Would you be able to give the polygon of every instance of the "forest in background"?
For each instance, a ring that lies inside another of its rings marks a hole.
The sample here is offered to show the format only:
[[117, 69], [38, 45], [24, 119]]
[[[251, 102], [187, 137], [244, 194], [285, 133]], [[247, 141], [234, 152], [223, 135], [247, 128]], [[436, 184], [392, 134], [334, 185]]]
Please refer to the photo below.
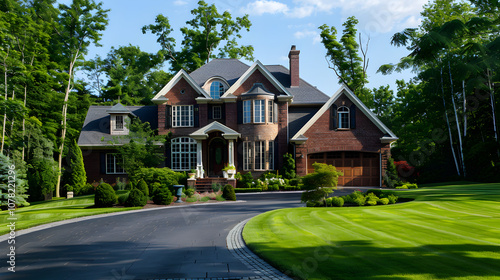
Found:
[[[111, 105], [118, 100], [125, 105], [151, 105], [151, 99], [180, 68], [190, 72], [213, 59], [223, 57], [253, 59], [253, 47], [239, 45], [238, 40], [252, 27], [248, 15], [233, 18], [229, 12], [218, 12], [215, 6], [201, 1], [192, 12], [193, 18], [180, 28], [184, 40], [177, 43], [170, 33], [175, 29], [169, 24], [168, 15], [160, 14], [141, 30], [156, 35], [160, 50], [155, 53], [148, 53], [133, 45], [113, 47], [106, 57], [87, 57], [87, 50], [92, 45], [98, 45], [108, 22], [107, 11], [100, 4], [90, 0], [73, 0], [70, 5], [61, 5], [52, 0], [0, 0], [0, 68], [3, 97], [0, 102], [1, 148], [2, 164], [15, 164], [18, 171], [18, 193], [29, 193], [31, 202], [59, 194], [61, 186], [71, 181], [71, 158], [78, 148], [75, 144], [90, 105]], [[412, 69], [416, 77], [410, 81], [397, 81], [397, 89], [395, 93], [387, 86], [371, 89], [367, 88], [368, 41], [363, 41], [356, 29], [357, 19], [353, 17], [348, 18], [341, 33], [325, 24], [319, 28], [327, 59], [334, 75], [349, 86], [356, 94], [399, 138], [392, 150], [394, 161], [406, 163], [398, 165], [401, 176], [420, 182], [430, 182], [463, 179], [479, 181], [498, 181], [500, 177], [500, 151], [496, 113], [500, 76], [499, 4], [497, 0], [446, 1], [436, 0], [426, 5], [422, 14], [423, 20], [419, 28], [402, 30], [394, 35], [391, 44], [409, 49], [408, 55], [399, 61], [380, 66], [379, 71], [387, 75], [403, 69]], [[88, 78], [82, 80], [74, 78], [78, 71]]]

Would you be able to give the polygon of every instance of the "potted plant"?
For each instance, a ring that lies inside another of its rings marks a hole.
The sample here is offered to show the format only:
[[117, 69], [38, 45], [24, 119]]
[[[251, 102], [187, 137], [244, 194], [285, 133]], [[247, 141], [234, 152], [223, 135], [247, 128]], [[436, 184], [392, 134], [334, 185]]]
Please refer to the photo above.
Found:
[[194, 179], [196, 174], [196, 170], [195, 169], [191, 169], [189, 173], [188, 172], [189, 179]]
[[224, 178], [228, 178], [233, 179], [235, 174], [236, 174], [236, 169], [234, 165], [230, 164], [223, 168], [223, 170]]

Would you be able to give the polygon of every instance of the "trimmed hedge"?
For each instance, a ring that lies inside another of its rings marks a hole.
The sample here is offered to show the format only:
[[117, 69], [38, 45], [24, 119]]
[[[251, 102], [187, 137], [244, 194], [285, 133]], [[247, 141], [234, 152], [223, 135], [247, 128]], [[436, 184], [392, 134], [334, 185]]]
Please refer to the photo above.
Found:
[[105, 183], [101, 183], [96, 189], [95, 191], [95, 195], [94, 199], [95, 207], [110, 207], [117, 203], [117, 199], [115, 191], [109, 184]]
[[262, 189], [260, 188], [235, 188], [235, 193], [243, 193], [258, 192], [262, 192]]
[[222, 196], [225, 200], [236, 201], [236, 197], [234, 188], [231, 185], [227, 184], [224, 187]]
[[331, 203], [332, 207], [342, 207], [344, 204], [344, 199], [341, 197], [332, 197]]
[[159, 188], [155, 189], [153, 196], [153, 201], [155, 204], [162, 205], [169, 205], [171, 204], [173, 200], [173, 196], [169, 189], [166, 187], [161, 187], [163, 188]]
[[136, 188], [132, 190], [131, 190], [125, 202], [125, 206], [130, 207], [135, 207], [139, 206], [141, 207], [146, 205], [147, 203], [147, 198], [142, 191]]
[[147, 198], [149, 195], [149, 189], [147, 184], [144, 180], [140, 180], [136, 187], [136, 189], [140, 190]]

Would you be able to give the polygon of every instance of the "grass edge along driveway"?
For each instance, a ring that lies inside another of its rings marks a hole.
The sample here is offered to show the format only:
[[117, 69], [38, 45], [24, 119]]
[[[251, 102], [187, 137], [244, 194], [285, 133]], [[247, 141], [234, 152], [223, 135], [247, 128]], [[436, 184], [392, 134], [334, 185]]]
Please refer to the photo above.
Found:
[[414, 198], [414, 201], [394, 205], [334, 208], [300, 208], [275, 210], [257, 216], [248, 222], [243, 231], [244, 240], [253, 251], [280, 270], [299, 279], [500, 279], [500, 183], [487, 184], [438, 185], [398, 193], [405, 197]]
[[12, 222], [16, 222], [16, 231], [29, 228], [40, 225], [70, 219], [87, 216], [109, 213], [139, 209], [142, 207], [114, 208], [91, 208], [94, 204], [94, 195], [87, 195], [85, 196], [79, 196], [74, 198], [39, 202], [36, 202], [29, 206], [19, 208], [14, 211], [16, 220], [8, 220], [9, 216], [9, 211], [5, 210], [0, 212], [0, 236], [10, 232], [8, 225]]

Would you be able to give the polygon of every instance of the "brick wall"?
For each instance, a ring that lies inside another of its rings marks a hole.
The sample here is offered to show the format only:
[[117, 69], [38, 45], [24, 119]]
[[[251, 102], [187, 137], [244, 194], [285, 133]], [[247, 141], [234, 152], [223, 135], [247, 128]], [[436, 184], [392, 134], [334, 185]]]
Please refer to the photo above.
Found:
[[273, 93], [279, 93], [279, 92], [269, 80], [257, 69], [258, 70], [255, 70], [253, 74], [249, 76], [245, 82], [238, 88], [237, 88], [233, 94], [236, 96], [239, 96], [243, 93], [247, 92], [252, 88], [255, 83], [262, 83], [267, 90]]
[[87, 177], [87, 182], [91, 183], [95, 181], [99, 183], [102, 178], [106, 183], [113, 184], [116, 182], [116, 178], [128, 178], [128, 174], [109, 174], [101, 173], [101, 153], [112, 153], [117, 151], [108, 149], [106, 150], [94, 149], [90, 149], [82, 148], [83, 159]]

